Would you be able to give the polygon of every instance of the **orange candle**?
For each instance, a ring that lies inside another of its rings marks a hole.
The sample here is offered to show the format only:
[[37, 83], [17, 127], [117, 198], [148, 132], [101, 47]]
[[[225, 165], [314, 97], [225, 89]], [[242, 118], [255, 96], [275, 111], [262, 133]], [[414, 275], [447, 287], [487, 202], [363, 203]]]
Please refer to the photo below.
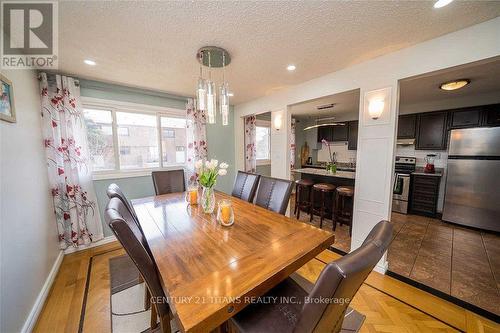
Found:
[[221, 216], [222, 220], [224, 223], [228, 223], [230, 222], [231, 214], [231, 208], [229, 205], [225, 205], [221, 207]]
[[189, 191], [189, 201], [191, 205], [196, 205], [198, 200], [197, 195], [198, 197], [198, 193], [197, 189], [196, 189]]

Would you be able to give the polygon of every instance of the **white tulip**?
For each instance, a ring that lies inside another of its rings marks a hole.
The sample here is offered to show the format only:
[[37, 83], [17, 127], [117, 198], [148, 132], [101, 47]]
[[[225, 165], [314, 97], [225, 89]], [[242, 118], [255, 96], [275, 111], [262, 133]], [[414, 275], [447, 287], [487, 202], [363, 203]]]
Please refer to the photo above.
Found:
[[225, 169], [219, 169], [218, 174], [221, 176], [223, 176], [227, 174], [227, 170]]
[[218, 160], [214, 159], [211, 159], [210, 164], [211, 164], [211, 168], [214, 169], [218, 166]]
[[211, 165], [210, 161], [205, 161], [205, 167], [209, 169], [211, 169]]
[[220, 164], [220, 168], [225, 169], [227, 169], [229, 165], [227, 163], [223, 162]]
[[201, 160], [199, 160], [195, 162], [195, 167], [196, 169], [200, 169], [202, 167], [203, 163], [203, 161]]

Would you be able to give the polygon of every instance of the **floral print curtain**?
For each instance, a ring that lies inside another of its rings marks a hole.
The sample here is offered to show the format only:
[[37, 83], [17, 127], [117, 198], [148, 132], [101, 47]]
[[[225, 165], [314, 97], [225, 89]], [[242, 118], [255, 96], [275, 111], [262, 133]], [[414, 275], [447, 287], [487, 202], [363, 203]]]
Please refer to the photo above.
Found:
[[187, 122], [186, 126], [187, 146], [187, 165], [186, 169], [188, 183], [193, 184], [196, 180], [196, 173], [194, 164], [198, 160], [203, 160], [207, 158], [207, 150], [208, 150], [206, 138], [206, 115], [205, 111], [197, 110], [193, 99], [189, 99], [186, 105], [186, 116]]
[[292, 171], [295, 167], [296, 151], [296, 139], [295, 135], [296, 127], [296, 119], [292, 117], [291, 122], [290, 142], [290, 166]]
[[42, 129], [47, 160], [49, 184], [55, 212], [60, 245], [62, 249], [72, 246], [84, 245], [103, 239], [103, 231], [92, 181], [87, 145], [86, 128], [80, 98], [79, 86], [73, 78], [57, 75], [49, 75], [40, 73], [40, 84]]
[[244, 123], [245, 135], [244, 139], [245, 151], [245, 171], [255, 173], [256, 171], [256, 118], [253, 114], [252, 116], [248, 116], [244, 118]]

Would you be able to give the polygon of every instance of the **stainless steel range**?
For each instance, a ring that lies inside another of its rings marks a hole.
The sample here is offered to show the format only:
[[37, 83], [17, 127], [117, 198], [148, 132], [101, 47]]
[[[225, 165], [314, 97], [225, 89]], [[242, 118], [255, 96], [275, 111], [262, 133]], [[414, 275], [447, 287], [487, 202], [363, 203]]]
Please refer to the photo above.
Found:
[[416, 157], [408, 157], [396, 156], [395, 161], [395, 173], [393, 191], [393, 196], [392, 211], [407, 214], [408, 210], [408, 204], [410, 184], [410, 174], [415, 171], [416, 161]]

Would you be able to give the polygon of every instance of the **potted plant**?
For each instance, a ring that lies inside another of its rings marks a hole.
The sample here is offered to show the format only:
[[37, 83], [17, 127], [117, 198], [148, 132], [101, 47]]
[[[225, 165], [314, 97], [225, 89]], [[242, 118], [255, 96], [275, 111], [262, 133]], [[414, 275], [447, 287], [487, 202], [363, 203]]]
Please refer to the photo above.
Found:
[[333, 154], [332, 154], [330, 146], [328, 142], [324, 139], [323, 138], [322, 143], [325, 144], [328, 148], [330, 161], [327, 163], [326, 170], [331, 173], [336, 173], [337, 168], [336, 163], [336, 154], [334, 151]]
[[219, 164], [218, 160], [212, 159], [209, 161], [198, 160], [195, 164], [195, 167], [197, 172], [198, 178], [198, 182], [202, 187], [201, 204], [204, 212], [209, 214], [213, 212], [215, 207], [215, 200], [214, 187], [216, 183], [218, 176], [223, 176], [227, 174], [227, 169], [229, 165], [227, 163], [223, 162]]

